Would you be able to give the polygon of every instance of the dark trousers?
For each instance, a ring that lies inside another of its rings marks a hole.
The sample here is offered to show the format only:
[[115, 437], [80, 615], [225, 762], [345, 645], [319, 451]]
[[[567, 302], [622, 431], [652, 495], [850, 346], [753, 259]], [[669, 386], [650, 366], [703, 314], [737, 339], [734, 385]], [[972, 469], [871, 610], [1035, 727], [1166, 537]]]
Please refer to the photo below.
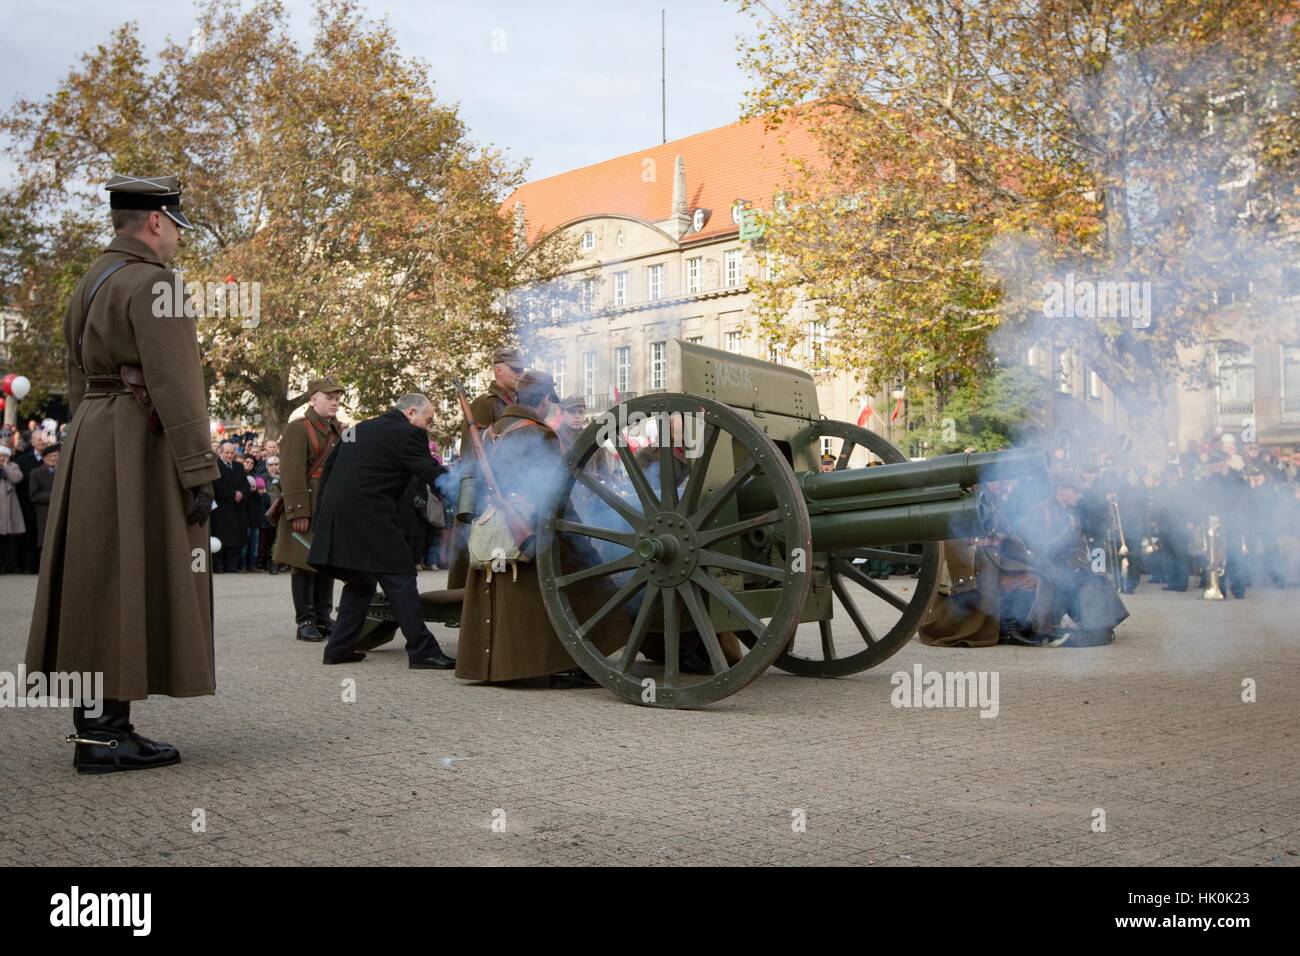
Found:
[[326, 657], [340, 657], [357, 642], [377, 586], [382, 588], [406, 639], [408, 657], [414, 659], [432, 652], [438, 647], [436, 639], [422, 618], [416, 575], [413, 571], [401, 574], [375, 574], [357, 571], [350, 572], [341, 595], [335, 626], [324, 651]]

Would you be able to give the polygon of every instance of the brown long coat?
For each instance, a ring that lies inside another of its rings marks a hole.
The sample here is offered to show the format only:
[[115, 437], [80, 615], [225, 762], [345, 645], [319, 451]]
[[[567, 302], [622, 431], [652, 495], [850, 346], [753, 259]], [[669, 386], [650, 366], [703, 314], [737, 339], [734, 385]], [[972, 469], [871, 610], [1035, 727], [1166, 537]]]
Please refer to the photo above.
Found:
[[[174, 286], [175, 276], [142, 241], [119, 235], [74, 288], [63, 329], [69, 352], [69, 405], [73, 413], [54, 480], [26, 661], [28, 671], [98, 671], [104, 674], [104, 696], [114, 700], [139, 700], [153, 693], [181, 697], [215, 692], [209, 527], [186, 524], [193, 489], [217, 478], [195, 321], [184, 317], [181, 308], [155, 316], [154, 305], [163, 289]], [[161, 434], [148, 430], [146, 416], [131, 394], [87, 387], [86, 375], [116, 376], [123, 364], [141, 367], [163, 427]], [[86, 316], [83, 303], [92, 282], [118, 261], [128, 262], [101, 285]], [[75, 342], [83, 336], [82, 367], [75, 362]]]
[[317, 570], [307, 562], [308, 550], [293, 537], [291, 520], [295, 518], [313, 518], [316, 512], [321, 476], [311, 477], [309, 470], [315, 456], [308, 433], [309, 428], [315, 430], [322, 455], [328, 459], [328, 453], [341, 439], [341, 429], [337, 420], [326, 421], [309, 406], [304, 417], [288, 423], [280, 440], [280, 488], [285, 504], [278, 524], [272, 561], [310, 572]]
[[[536, 563], [532, 561], [517, 564], [517, 581], [509, 570], [488, 575], [481, 568], [469, 567], [457, 654], [456, 677], [467, 680], [493, 682], [537, 677], [573, 668], [575, 663], [554, 632], [543, 601]], [[494, 475], [507, 495], [520, 495], [533, 502], [531, 493], [550, 480], [546, 475], [562, 475], [561, 453], [558, 438], [530, 408], [510, 404], [490, 431], [497, 435], [518, 419], [527, 419], [538, 424], [517, 428], [489, 449]], [[580, 620], [592, 616], [616, 589], [606, 578], [575, 585], [568, 591]], [[632, 622], [620, 611], [613, 612], [597, 627], [593, 640], [606, 654], [626, 643]]]

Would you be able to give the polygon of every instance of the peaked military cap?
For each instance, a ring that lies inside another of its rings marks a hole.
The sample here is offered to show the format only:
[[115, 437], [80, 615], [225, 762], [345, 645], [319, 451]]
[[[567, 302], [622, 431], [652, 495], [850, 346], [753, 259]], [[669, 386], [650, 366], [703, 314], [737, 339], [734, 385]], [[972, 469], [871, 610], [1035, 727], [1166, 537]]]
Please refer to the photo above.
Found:
[[327, 394], [342, 393], [346, 390], [339, 384], [335, 380], [331, 375], [309, 381], [307, 388], [308, 397], [317, 392], [324, 392]]
[[586, 400], [582, 395], [574, 394], [566, 397], [560, 402], [560, 406], [564, 411], [581, 410], [586, 410]]
[[558, 402], [560, 397], [555, 393], [553, 377], [544, 371], [531, 369], [524, 372], [518, 379], [517, 392], [540, 393]]
[[492, 356], [492, 364], [504, 363], [517, 371], [523, 370], [526, 366], [522, 353], [518, 349], [512, 348], [505, 347], [496, 349]]
[[110, 194], [110, 208], [115, 209], [161, 211], [176, 223], [180, 228], [189, 229], [193, 226], [181, 211], [181, 192], [179, 180], [176, 176], [143, 177], [120, 175], [114, 175], [104, 187]]

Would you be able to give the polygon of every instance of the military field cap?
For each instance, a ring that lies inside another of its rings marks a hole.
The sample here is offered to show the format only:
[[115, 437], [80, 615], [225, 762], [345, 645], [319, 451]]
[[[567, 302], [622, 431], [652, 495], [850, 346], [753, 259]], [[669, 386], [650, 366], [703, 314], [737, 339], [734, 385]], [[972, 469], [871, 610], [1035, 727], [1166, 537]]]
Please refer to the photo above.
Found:
[[568, 411], [579, 409], [585, 410], [586, 406], [585, 397], [575, 394], [566, 397], [560, 401], [560, 406], [563, 410]]
[[44, 449], [42, 453], [46, 457], [61, 450], [61, 443], [55, 442]]
[[531, 369], [524, 372], [518, 380], [516, 388], [520, 392], [540, 392], [555, 401], [560, 401], [555, 391], [552, 375], [540, 370]]
[[110, 209], [119, 209], [157, 211], [163, 212], [181, 228], [188, 229], [193, 226], [181, 211], [181, 192], [179, 180], [176, 176], [143, 177], [120, 175], [114, 175], [104, 187], [110, 194]]
[[526, 366], [522, 353], [517, 348], [502, 348], [495, 350], [492, 356], [492, 365], [502, 363], [506, 364], [516, 371], [522, 371]]
[[317, 392], [324, 392], [328, 394], [344, 392], [344, 388], [340, 385], [330, 375], [309, 381], [307, 388], [308, 397]]

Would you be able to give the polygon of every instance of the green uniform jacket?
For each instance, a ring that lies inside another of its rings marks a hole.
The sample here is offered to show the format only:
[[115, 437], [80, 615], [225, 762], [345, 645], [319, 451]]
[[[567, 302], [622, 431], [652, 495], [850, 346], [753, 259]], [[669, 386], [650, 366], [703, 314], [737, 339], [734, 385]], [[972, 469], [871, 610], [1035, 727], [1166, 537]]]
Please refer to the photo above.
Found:
[[[517, 564], [517, 580], [510, 570], [489, 575], [481, 568], [469, 567], [457, 652], [456, 677], [468, 680], [492, 682], [537, 677], [572, 668], [576, 665], [554, 632], [543, 601], [536, 562], [530, 561]], [[493, 471], [505, 494], [527, 497], [548, 464], [558, 476], [562, 467], [559, 441], [553, 430], [543, 424], [532, 409], [510, 404], [491, 430], [498, 435], [515, 420], [526, 419], [539, 424], [516, 429], [489, 448]], [[617, 588], [605, 577], [574, 584], [568, 591], [578, 617], [584, 620], [594, 615]], [[594, 642], [607, 654], [626, 644], [632, 623], [622, 611], [608, 615], [592, 634]], [[528, 460], [527, 479], [512, 465], [523, 455]]]
[[[195, 320], [183, 317], [183, 302], [165, 305], [174, 294], [176, 277], [141, 240], [117, 236], [74, 289], [63, 326], [68, 352], [70, 422], [51, 492], [39, 580], [26, 657], [28, 671], [103, 672], [106, 698], [137, 701], [150, 695], [193, 696], [215, 693], [209, 527], [186, 523], [193, 489], [217, 478]], [[86, 376], [117, 376], [122, 364], [141, 367], [164, 431], [150, 431], [145, 414], [130, 393], [89, 388]], [[84, 303], [91, 284], [117, 262], [127, 262], [100, 286], [86, 315]], [[78, 337], [83, 341], [81, 370], [73, 358]]]
[[315, 456], [308, 433], [309, 427], [315, 431], [318, 445], [325, 457], [341, 439], [341, 428], [337, 421], [326, 421], [309, 406], [304, 417], [288, 423], [279, 441], [280, 453], [280, 491], [284, 499], [284, 506], [277, 528], [273, 560], [306, 571], [315, 571], [307, 561], [308, 550], [293, 537], [292, 518], [314, 518], [321, 478], [309, 476], [310, 466]]

